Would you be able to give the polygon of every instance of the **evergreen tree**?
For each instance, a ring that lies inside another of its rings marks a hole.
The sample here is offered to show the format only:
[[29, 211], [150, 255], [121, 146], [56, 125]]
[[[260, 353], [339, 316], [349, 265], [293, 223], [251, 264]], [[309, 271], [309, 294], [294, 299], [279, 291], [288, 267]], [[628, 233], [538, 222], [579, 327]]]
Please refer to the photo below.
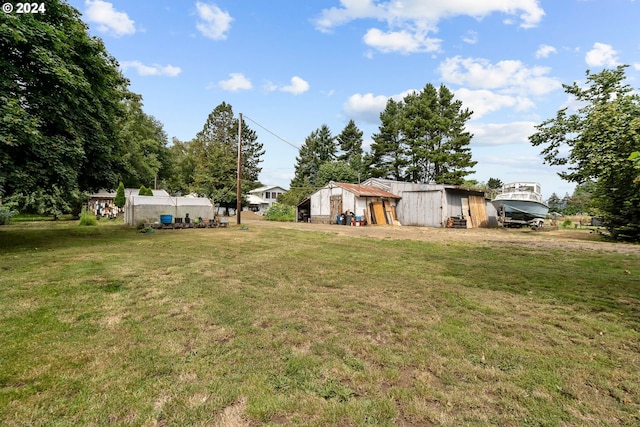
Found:
[[500, 179], [496, 178], [491, 178], [491, 176], [487, 182], [487, 188], [495, 190], [502, 188], [503, 184], [503, 183]]
[[364, 164], [362, 144], [363, 144], [363, 132], [358, 128], [353, 120], [350, 120], [341, 133], [335, 138], [342, 152], [336, 159], [340, 161], [346, 162], [355, 173], [360, 180], [365, 180], [368, 178], [367, 169]]
[[557, 194], [554, 192], [549, 198], [546, 202], [551, 212], [560, 212], [562, 208], [561, 207], [561, 201]]
[[[188, 153], [193, 159], [193, 172], [191, 186], [197, 193], [213, 199], [217, 203], [228, 208], [236, 206], [237, 186], [238, 119], [234, 117], [231, 105], [222, 102], [210, 113], [203, 128], [189, 144]], [[257, 134], [242, 122], [242, 169], [241, 173], [243, 181], [256, 181], [261, 170], [259, 165], [264, 154], [263, 145], [257, 142]], [[247, 187], [243, 185], [243, 193]]]
[[334, 160], [337, 150], [335, 141], [328, 126], [323, 124], [320, 128], [314, 131], [307, 137], [296, 158], [295, 175], [290, 184], [291, 188], [300, 186], [305, 182], [309, 182], [313, 187], [317, 186], [318, 177], [318, 173], [322, 164]]
[[125, 188], [123, 182], [120, 182], [117, 189], [115, 198], [114, 199], [114, 203], [118, 208], [122, 208], [124, 207], [126, 203], [125, 194]]
[[399, 180], [404, 179], [404, 173], [407, 162], [404, 153], [404, 149], [401, 118], [403, 105], [402, 102], [397, 102], [392, 99], [388, 99], [385, 109], [380, 115], [381, 123], [378, 133], [372, 136], [373, 142], [371, 146], [371, 153], [366, 158], [366, 164], [371, 177]]
[[478, 162], [472, 161], [469, 146], [472, 135], [464, 130], [466, 122], [473, 113], [467, 109], [462, 109], [462, 103], [454, 99], [454, 94], [442, 84], [438, 90], [432, 84], [427, 84], [421, 92], [408, 94], [401, 103], [390, 99], [380, 116], [381, 120], [380, 132], [373, 135], [372, 153], [368, 158], [372, 176], [416, 182], [433, 182], [459, 185], [464, 183], [464, 177], [472, 173], [469, 169]]
[[407, 147], [408, 163], [406, 178], [413, 182], [432, 182], [458, 185], [464, 183], [464, 177], [472, 173], [469, 169], [474, 166], [477, 162], [471, 160], [471, 153], [469, 147], [472, 135], [464, 130], [465, 123], [473, 113], [467, 109], [462, 109], [462, 102], [454, 99], [454, 94], [442, 84], [439, 89], [428, 83], [421, 92], [407, 95], [404, 100], [402, 129]]

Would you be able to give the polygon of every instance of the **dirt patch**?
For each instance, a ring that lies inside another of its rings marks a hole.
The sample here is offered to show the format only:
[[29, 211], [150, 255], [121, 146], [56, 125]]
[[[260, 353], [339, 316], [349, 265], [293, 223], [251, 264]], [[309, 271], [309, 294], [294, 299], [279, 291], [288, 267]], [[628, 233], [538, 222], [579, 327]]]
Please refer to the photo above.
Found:
[[569, 230], [533, 231], [529, 229], [480, 228], [472, 229], [455, 229], [424, 227], [400, 226], [374, 226], [354, 227], [324, 224], [296, 223], [275, 222], [245, 218], [243, 213], [242, 223], [249, 226], [264, 227], [278, 227], [290, 229], [326, 232], [347, 236], [387, 239], [412, 240], [440, 242], [466, 242], [490, 246], [500, 245], [509, 246], [515, 245], [540, 249], [561, 250], [595, 251], [612, 252], [640, 256], [640, 244], [618, 243], [605, 241], [596, 233], [589, 230]]
[[247, 405], [247, 401], [246, 397], [242, 397], [242, 398], [232, 405], [224, 409], [222, 413], [219, 416], [214, 425], [217, 427], [247, 427], [251, 425], [243, 416]]

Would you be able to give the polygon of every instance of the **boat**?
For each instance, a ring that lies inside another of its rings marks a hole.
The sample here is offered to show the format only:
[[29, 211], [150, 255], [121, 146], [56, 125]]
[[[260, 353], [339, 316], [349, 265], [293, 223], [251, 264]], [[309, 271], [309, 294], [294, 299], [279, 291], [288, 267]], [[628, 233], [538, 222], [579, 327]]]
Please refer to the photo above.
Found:
[[504, 185], [501, 190], [491, 202], [498, 213], [500, 221], [506, 226], [515, 225], [515, 226], [527, 224], [530, 225], [542, 226], [543, 221], [548, 213], [549, 207], [542, 201], [541, 187], [539, 183], [535, 182], [512, 182]]

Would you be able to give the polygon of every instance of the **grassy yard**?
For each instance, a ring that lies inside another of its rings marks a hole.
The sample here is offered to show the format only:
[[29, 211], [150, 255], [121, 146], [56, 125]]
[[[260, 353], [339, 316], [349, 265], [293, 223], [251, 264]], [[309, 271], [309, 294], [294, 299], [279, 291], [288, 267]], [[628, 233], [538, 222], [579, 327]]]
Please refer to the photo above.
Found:
[[379, 425], [418, 426], [533, 426], [640, 426], [640, 256], [602, 251], [532, 248], [513, 242], [505, 246], [455, 241], [435, 242], [341, 236], [330, 232], [292, 230], [275, 226], [250, 225], [247, 231], [234, 226], [227, 229], [164, 230], [144, 235], [121, 224], [101, 223], [96, 227], [79, 227], [72, 222], [18, 223], [0, 228], [0, 426], [126, 425], [131, 426], [253, 426], [266, 425], [311, 426]]

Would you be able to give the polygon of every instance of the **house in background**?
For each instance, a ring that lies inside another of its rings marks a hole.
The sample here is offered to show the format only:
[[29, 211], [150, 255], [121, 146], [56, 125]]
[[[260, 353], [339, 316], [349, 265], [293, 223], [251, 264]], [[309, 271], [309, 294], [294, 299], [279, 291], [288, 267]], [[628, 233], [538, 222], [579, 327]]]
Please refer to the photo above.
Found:
[[263, 186], [250, 191], [247, 196], [248, 206], [249, 211], [264, 213], [273, 203], [277, 201], [277, 197], [281, 194], [285, 193], [287, 190], [279, 186]]
[[[124, 210], [119, 208], [113, 203], [116, 195], [115, 191], [112, 192], [102, 189], [96, 193], [89, 195], [88, 204], [88, 211], [93, 213], [97, 216], [116, 216]], [[129, 198], [132, 195], [138, 195], [140, 189], [129, 188], [125, 188], [125, 200]], [[162, 190], [152, 190], [154, 196], [170, 196], [166, 191], [161, 189]]]

